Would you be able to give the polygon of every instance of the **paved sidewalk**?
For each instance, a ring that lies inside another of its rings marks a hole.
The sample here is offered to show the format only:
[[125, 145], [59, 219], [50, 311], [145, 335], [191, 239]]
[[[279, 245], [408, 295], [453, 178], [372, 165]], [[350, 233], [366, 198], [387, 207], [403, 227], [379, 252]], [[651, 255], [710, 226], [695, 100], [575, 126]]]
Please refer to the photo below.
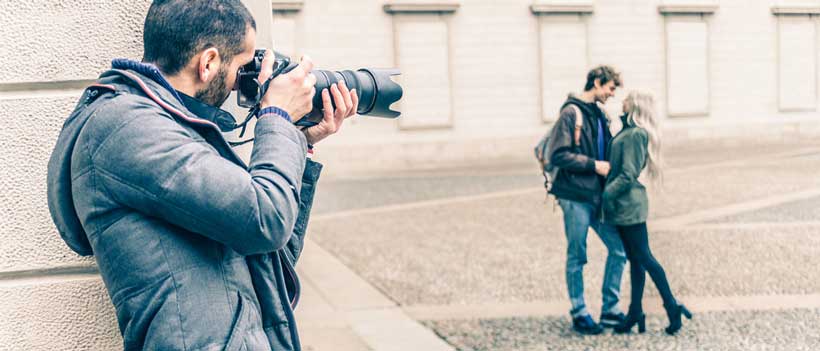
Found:
[[414, 350], [449, 351], [455, 350], [432, 332], [410, 317], [394, 303], [321, 248], [308, 239], [298, 270], [302, 282], [303, 294], [296, 316], [305, 350], [361, 351], [365, 350], [406, 351]]
[[[696, 313], [677, 338], [662, 335], [665, 317], [654, 285], [648, 281], [644, 305], [650, 319], [647, 335], [581, 337], [570, 331], [563, 271], [565, 245], [559, 211], [545, 201], [540, 177], [529, 164], [383, 174], [324, 180], [319, 188], [307, 246], [298, 267], [305, 292], [296, 313], [306, 350], [630, 350], [820, 350], [820, 234], [820, 177], [820, 144], [796, 145], [760, 145], [710, 149], [705, 147], [669, 151], [664, 193], [652, 194], [650, 228], [652, 249], [663, 264], [676, 295]], [[605, 250], [596, 236], [590, 234], [585, 278], [587, 301], [593, 312], [598, 311]], [[622, 285], [622, 306], [629, 303], [628, 267]]]

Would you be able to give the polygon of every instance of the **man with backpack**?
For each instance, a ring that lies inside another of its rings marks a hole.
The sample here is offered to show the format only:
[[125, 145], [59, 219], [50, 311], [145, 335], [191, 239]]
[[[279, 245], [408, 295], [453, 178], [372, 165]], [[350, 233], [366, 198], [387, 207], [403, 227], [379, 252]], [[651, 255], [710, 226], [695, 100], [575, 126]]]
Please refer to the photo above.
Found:
[[[607, 159], [607, 146], [612, 136], [609, 130], [609, 120], [598, 104], [606, 102], [621, 84], [620, 74], [611, 67], [603, 65], [592, 69], [588, 74], [584, 92], [576, 96], [571, 94], [562, 106], [559, 118], [553, 127], [545, 146], [544, 158], [547, 164], [545, 172], [553, 170], [547, 179], [548, 192], [555, 196], [563, 212], [565, 231], [568, 243], [566, 269], [566, 278], [572, 308], [570, 312], [573, 319], [573, 329], [582, 334], [600, 334], [604, 327], [618, 326], [625, 317], [618, 306], [621, 279], [626, 260], [623, 245], [614, 226], [603, 223], [601, 216], [601, 200], [606, 177], [610, 169]], [[587, 309], [584, 298], [583, 266], [587, 263], [586, 248], [587, 233], [590, 227], [596, 232], [605, 245], [608, 251], [602, 289], [603, 301], [600, 323], [596, 323]]]

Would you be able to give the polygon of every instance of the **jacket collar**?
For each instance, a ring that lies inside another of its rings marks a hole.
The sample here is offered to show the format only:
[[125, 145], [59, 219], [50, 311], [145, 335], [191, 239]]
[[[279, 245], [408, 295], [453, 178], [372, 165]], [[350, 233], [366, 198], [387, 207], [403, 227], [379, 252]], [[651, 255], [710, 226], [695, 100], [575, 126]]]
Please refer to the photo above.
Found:
[[189, 96], [181, 92], [177, 91], [180, 100], [187, 109], [195, 115], [203, 119], [209, 120], [217, 125], [222, 132], [229, 132], [237, 129], [237, 124], [233, 115], [219, 108], [207, 104], [195, 98]]
[[152, 80], [170, 92], [177, 100], [182, 101], [174, 88], [165, 78], [158, 68], [152, 64], [134, 61], [127, 59], [120, 58], [112, 60], [112, 68], [122, 70], [130, 70], [140, 74], [141, 75]]
[[627, 112], [625, 113], [620, 116], [620, 117], [623, 127], [623, 129], [635, 127], [634, 123], [630, 123]]
[[207, 104], [174, 89], [172, 85], [168, 82], [157, 67], [148, 63], [144, 63], [126, 59], [115, 59], [111, 62], [113, 70], [128, 71], [134, 74], [165, 102], [184, 113], [189, 117], [206, 120], [216, 125], [221, 132], [230, 132], [237, 128], [235, 118], [230, 113], [219, 108]]

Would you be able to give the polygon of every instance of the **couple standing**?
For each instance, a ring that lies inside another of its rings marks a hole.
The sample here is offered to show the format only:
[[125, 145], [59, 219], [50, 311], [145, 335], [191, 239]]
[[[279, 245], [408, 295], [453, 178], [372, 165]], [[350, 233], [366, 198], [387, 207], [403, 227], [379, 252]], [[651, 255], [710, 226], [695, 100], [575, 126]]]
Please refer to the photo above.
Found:
[[[588, 73], [584, 92], [577, 96], [570, 95], [561, 108], [560, 116], [551, 132], [547, 155], [552, 166], [559, 170], [549, 192], [556, 197], [563, 212], [565, 231], [568, 243], [566, 269], [566, 277], [572, 309], [573, 329], [582, 334], [600, 334], [604, 327], [613, 327], [615, 332], [623, 333], [630, 332], [637, 323], [640, 332], [645, 332], [645, 317], [641, 304], [647, 271], [661, 294], [670, 325], [664, 330], [669, 334], [675, 334], [682, 326], [681, 315], [691, 318], [691, 313], [674, 298], [662, 267], [651, 253], [647, 234], [648, 200], [645, 188], [637, 179], [644, 168], [652, 181], [659, 180], [661, 175], [660, 133], [653, 97], [648, 93], [630, 92], [623, 103], [623, 129], [613, 138], [609, 129], [609, 120], [598, 104], [606, 102], [621, 84], [620, 74], [609, 66], [598, 66]], [[583, 266], [587, 263], [586, 238], [590, 227], [598, 234], [608, 250], [602, 290], [603, 304], [599, 324], [592, 318], [584, 302]], [[630, 272], [632, 284], [632, 299], [626, 316], [618, 307], [621, 278], [626, 259], [630, 261]]]

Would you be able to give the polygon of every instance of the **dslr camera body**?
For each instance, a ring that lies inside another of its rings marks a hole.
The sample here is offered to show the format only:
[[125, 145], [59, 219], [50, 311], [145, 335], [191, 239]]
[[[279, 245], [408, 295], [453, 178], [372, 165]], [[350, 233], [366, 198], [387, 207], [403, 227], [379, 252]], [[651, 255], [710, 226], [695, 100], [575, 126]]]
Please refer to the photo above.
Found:
[[[401, 99], [403, 92], [402, 87], [390, 78], [401, 73], [398, 69], [384, 69], [362, 68], [356, 71], [349, 70], [339, 71], [315, 70], [311, 72], [317, 79], [315, 86], [316, 92], [312, 103], [314, 111], [321, 110], [323, 106], [320, 92], [335, 83], [344, 82], [350, 90], [355, 89], [359, 99], [359, 105], [357, 111], [358, 115], [392, 118], [398, 117], [401, 113], [390, 109], [390, 105]], [[288, 56], [275, 52], [275, 61], [272, 75], [268, 81], [262, 82], [258, 80], [265, 54], [265, 49], [257, 49], [251, 62], [241, 67], [238, 73], [237, 88], [237, 102], [239, 106], [256, 110], [272, 79], [282, 74], [286, 74], [298, 66], [298, 63], [292, 62]], [[297, 121], [296, 125], [302, 127], [309, 127], [317, 124], [322, 120], [322, 115], [317, 113], [311, 113]]]

